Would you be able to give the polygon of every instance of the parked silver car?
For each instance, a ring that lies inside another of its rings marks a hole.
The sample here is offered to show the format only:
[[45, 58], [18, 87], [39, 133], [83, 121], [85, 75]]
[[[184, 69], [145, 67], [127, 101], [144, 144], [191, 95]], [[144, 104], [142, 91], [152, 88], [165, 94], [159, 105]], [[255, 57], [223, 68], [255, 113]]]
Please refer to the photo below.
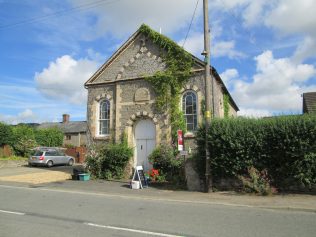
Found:
[[32, 156], [30, 156], [28, 162], [29, 166], [43, 165], [48, 167], [52, 167], [54, 165], [67, 165], [72, 166], [74, 163], [74, 158], [70, 156], [64, 154], [61, 150], [57, 148], [53, 148], [45, 147], [46, 148], [40, 147], [42, 148], [37, 148]]

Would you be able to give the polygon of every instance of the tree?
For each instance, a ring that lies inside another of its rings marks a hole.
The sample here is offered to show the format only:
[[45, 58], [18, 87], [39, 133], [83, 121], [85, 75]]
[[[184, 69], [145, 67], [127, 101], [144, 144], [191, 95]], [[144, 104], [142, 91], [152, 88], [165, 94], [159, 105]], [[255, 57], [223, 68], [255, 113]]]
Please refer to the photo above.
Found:
[[5, 145], [11, 144], [12, 132], [12, 130], [10, 126], [6, 124], [0, 122], [0, 146]]
[[51, 147], [55, 147], [62, 146], [63, 143], [63, 139], [64, 135], [62, 131], [56, 127], [52, 128], [40, 129], [35, 130], [35, 139], [38, 145]]
[[25, 157], [29, 156], [32, 148], [36, 147], [36, 143], [33, 128], [30, 127], [26, 125], [19, 125], [12, 128], [12, 145], [15, 152], [18, 155]]

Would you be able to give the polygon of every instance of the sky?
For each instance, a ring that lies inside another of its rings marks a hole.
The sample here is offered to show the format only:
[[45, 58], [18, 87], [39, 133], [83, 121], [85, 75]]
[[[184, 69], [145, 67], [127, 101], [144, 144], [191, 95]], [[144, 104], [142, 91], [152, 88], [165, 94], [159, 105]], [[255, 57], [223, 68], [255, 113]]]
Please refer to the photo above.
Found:
[[[202, 59], [203, 44], [203, 0], [38, 0], [0, 0], [0, 121], [10, 124], [25, 123], [57, 122], [61, 120], [64, 113], [70, 114], [70, 120], [75, 121], [86, 120], [86, 111], [87, 91], [83, 85], [95, 71], [144, 23], [172, 39], [191, 53]], [[209, 11], [211, 35], [211, 63], [220, 75], [240, 109], [238, 115], [256, 117], [302, 113], [302, 93], [316, 91], [316, 0], [209, 0]]]

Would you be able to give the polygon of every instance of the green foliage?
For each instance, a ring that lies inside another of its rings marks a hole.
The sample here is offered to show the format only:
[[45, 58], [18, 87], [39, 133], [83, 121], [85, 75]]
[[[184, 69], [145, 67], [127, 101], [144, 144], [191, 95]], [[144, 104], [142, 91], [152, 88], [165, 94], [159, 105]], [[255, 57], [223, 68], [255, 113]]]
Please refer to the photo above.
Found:
[[6, 124], [0, 122], [0, 146], [5, 145], [11, 144], [12, 140], [11, 142], [12, 136], [12, 130], [10, 126]]
[[[313, 163], [315, 158], [312, 154], [316, 154], [316, 116], [310, 115], [303, 115], [301, 116], [285, 116], [263, 119], [230, 118], [224, 120], [216, 119], [212, 120], [211, 125], [207, 134], [211, 157], [211, 167], [213, 178], [215, 179], [223, 177], [236, 177], [247, 174], [247, 168], [252, 166], [260, 170], [267, 169], [273, 183], [280, 187], [285, 187], [285, 182], [294, 178], [298, 181], [315, 184]], [[201, 176], [204, 177], [205, 167], [205, 130], [203, 126], [197, 133], [198, 154], [196, 155], [197, 167]], [[311, 169], [306, 169], [308, 165]]]
[[170, 39], [152, 30], [146, 25], [143, 24], [140, 28], [140, 32], [152, 39], [154, 43], [158, 44], [164, 51], [161, 55], [166, 63], [167, 67], [165, 71], [158, 71], [153, 76], [146, 78], [152, 84], [153, 88], [157, 95], [156, 102], [157, 110], [167, 112], [170, 114], [170, 121], [172, 129], [172, 137], [176, 138], [178, 129], [185, 131], [185, 123], [183, 114], [179, 108], [180, 92], [183, 87], [187, 82], [191, 74], [192, 62], [192, 57], [182, 48]]
[[118, 144], [111, 144], [103, 145], [98, 147], [90, 148], [90, 152], [87, 157], [86, 161], [87, 163], [87, 167], [91, 174], [97, 178], [109, 179], [116, 178], [120, 178], [124, 175], [124, 171], [127, 165], [129, 160], [133, 154], [132, 148], [129, 148], [125, 142]]
[[249, 169], [248, 167], [248, 177], [242, 176], [238, 176], [238, 177], [242, 182], [243, 186], [243, 190], [248, 193], [254, 193], [262, 195], [270, 195], [276, 192], [276, 189], [273, 189], [270, 184], [270, 180], [268, 176], [267, 170], [264, 170], [260, 172], [255, 168], [254, 167], [250, 167]]
[[38, 145], [42, 146], [55, 147], [62, 146], [63, 142], [63, 139], [64, 135], [62, 131], [56, 127], [57, 128], [53, 128], [39, 129], [35, 130], [35, 139]]
[[223, 100], [224, 114], [224, 118], [228, 118], [229, 116], [229, 108], [230, 110], [229, 103], [229, 96], [226, 94], [223, 95]]
[[30, 127], [26, 125], [17, 125], [19, 126], [14, 126], [12, 129], [12, 146], [14, 150], [16, 155], [20, 156], [25, 157], [29, 156], [31, 153], [31, 149], [33, 149], [37, 144], [35, 140], [34, 132], [33, 128]]
[[295, 178], [301, 182], [303, 184], [311, 188], [312, 184], [316, 184], [316, 153], [310, 153], [312, 154], [308, 154], [304, 155], [304, 159], [300, 160], [297, 160], [294, 164], [294, 178]]
[[149, 160], [153, 165], [154, 169], [158, 169], [159, 171], [159, 175], [161, 176], [165, 176], [166, 180], [168, 181], [179, 180], [181, 175], [180, 173], [181, 173], [183, 166], [183, 158], [177, 154], [178, 152], [172, 146], [164, 144], [161, 144], [161, 145], [155, 148], [148, 158]]

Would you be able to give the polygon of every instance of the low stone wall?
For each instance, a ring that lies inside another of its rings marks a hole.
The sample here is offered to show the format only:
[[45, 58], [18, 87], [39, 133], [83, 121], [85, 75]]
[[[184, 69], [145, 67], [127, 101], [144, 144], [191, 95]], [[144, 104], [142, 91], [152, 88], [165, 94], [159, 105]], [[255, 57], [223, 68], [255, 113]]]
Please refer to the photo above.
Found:
[[[203, 191], [204, 183], [200, 178], [194, 167], [193, 161], [189, 159], [186, 162], [185, 167], [185, 171], [187, 187], [188, 191]], [[221, 178], [212, 180], [212, 186], [215, 190], [224, 191], [241, 191], [243, 187], [242, 182], [236, 178]], [[312, 185], [311, 187], [305, 186], [301, 184], [295, 183], [293, 180], [289, 181], [289, 185], [285, 185], [281, 189], [277, 190], [282, 193], [299, 193], [316, 194], [316, 184]]]
[[0, 168], [11, 168], [24, 166], [28, 164], [27, 160], [0, 160]]

